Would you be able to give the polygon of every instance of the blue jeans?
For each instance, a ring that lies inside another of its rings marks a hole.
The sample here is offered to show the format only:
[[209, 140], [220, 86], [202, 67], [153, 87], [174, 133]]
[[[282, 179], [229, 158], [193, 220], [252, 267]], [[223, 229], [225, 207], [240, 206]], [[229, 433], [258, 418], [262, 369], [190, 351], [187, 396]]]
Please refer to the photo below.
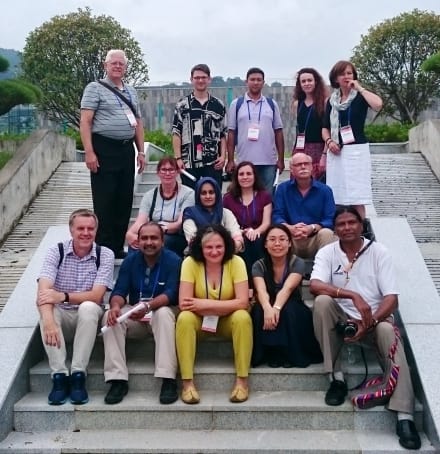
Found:
[[256, 165], [256, 171], [260, 180], [264, 187], [267, 192], [272, 195], [274, 190], [273, 186], [275, 179], [277, 167], [276, 165]]

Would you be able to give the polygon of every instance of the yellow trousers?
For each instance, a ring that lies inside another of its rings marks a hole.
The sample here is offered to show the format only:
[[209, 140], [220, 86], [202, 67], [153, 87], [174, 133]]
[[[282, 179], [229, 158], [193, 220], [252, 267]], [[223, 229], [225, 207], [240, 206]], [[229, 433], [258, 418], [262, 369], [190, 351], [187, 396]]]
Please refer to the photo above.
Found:
[[249, 373], [253, 343], [252, 322], [250, 315], [246, 310], [238, 310], [226, 316], [219, 317], [216, 333], [207, 333], [201, 330], [203, 317], [188, 311], [184, 311], [180, 312], [176, 324], [176, 343], [177, 355], [182, 379], [192, 379], [193, 377], [197, 338], [206, 337], [210, 335], [219, 335], [233, 340], [234, 361], [237, 377], [247, 377]]

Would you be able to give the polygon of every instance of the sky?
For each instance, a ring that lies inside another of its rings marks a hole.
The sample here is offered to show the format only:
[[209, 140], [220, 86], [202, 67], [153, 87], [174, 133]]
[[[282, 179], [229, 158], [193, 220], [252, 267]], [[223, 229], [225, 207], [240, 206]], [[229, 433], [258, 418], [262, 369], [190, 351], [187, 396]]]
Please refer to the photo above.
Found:
[[212, 76], [237, 77], [245, 78], [246, 70], [254, 65], [265, 70], [267, 82], [279, 81], [286, 85], [292, 84], [295, 74], [303, 66], [313, 66], [327, 79], [329, 70], [336, 61], [350, 58], [352, 50], [371, 27], [385, 20], [416, 8], [440, 14], [440, 0], [301, 0], [224, 0], [215, 2], [211, 0], [106, 0], [75, 1], [71, 0], [15, 0], [2, 9], [2, 26], [0, 30], [0, 47], [22, 51], [29, 33], [56, 15], [63, 15], [88, 6], [92, 9], [93, 15], [109, 15], [131, 31], [134, 38], [139, 43], [149, 68], [150, 85], [188, 81], [191, 67], [199, 62], [209, 64]]

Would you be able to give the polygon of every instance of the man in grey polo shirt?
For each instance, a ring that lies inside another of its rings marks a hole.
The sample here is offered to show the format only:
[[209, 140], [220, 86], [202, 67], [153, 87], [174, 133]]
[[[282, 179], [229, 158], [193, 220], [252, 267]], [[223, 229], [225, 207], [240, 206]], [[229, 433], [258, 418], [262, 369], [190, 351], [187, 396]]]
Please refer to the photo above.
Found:
[[123, 50], [109, 50], [104, 63], [107, 76], [104, 80], [89, 83], [85, 88], [81, 102], [80, 132], [85, 152], [85, 162], [91, 173], [91, 184], [94, 210], [99, 220], [99, 226], [97, 234], [97, 243], [111, 248], [117, 258], [122, 258], [126, 255], [123, 250], [125, 236], [130, 218], [132, 205], [135, 167], [135, 155], [133, 140], [138, 150], [137, 160], [138, 172], [142, 172], [145, 166], [144, 145], [144, 132], [136, 90], [123, 82], [127, 64], [127, 59]]
[[226, 172], [232, 172], [235, 166], [234, 159], [234, 150], [237, 150], [237, 162], [249, 161], [255, 164], [258, 176], [268, 192], [272, 193], [277, 168], [281, 173], [284, 169], [284, 145], [283, 126], [278, 105], [275, 101], [262, 95], [262, 90], [264, 86], [264, 72], [259, 68], [250, 68], [246, 74], [247, 93], [243, 96], [233, 100], [228, 111], [228, 133], [227, 144], [228, 160], [226, 168]]
[[[72, 239], [51, 247], [44, 261], [38, 280], [37, 306], [40, 314], [40, 327], [42, 340], [47, 354], [53, 383], [53, 387], [48, 397], [48, 404], [53, 405], [60, 405], [66, 402], [68, 395], [73, 404], [84, 404], [89, 400], [85, 385], [86, 370], [96, 337], [98, 323], [103, 313], [101, 304], [106, 290], [112, 287], [114, 262], [113, 252], [105, 247], [100, 247], [94, 242], [98, 225], [97, 217], [91, 210], [81, 209], [73, 212], [69, 219], [69, 227]], [[73, 340], [73, 349], [71, 365], [71, 376], [69, 381], [69, 371], [66, 365], [66, 348], [65, 341]]]

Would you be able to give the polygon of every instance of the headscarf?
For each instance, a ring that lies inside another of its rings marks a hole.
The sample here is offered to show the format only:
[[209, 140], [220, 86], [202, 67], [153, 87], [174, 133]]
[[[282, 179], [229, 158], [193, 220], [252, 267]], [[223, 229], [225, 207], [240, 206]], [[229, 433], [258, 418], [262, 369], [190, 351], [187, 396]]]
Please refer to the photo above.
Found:
[[[221, 190], [216, 181], [210, 177], [204, 177], [197, 181], [195, 192], [195, 206], [185, 208], [183, 215], [183, 222], [187, 219], [192, 219], [198, 228], [204, 227], [205, 225], [212, 224], [221, 224], [223, 216], [223, 206]], [[210, 183], [213, 187], [215, 192], [215, 204], [212, 209], [212, 211], [210, 211], [201, 204], [200, 194], [202, 186], [206, 183]]]

